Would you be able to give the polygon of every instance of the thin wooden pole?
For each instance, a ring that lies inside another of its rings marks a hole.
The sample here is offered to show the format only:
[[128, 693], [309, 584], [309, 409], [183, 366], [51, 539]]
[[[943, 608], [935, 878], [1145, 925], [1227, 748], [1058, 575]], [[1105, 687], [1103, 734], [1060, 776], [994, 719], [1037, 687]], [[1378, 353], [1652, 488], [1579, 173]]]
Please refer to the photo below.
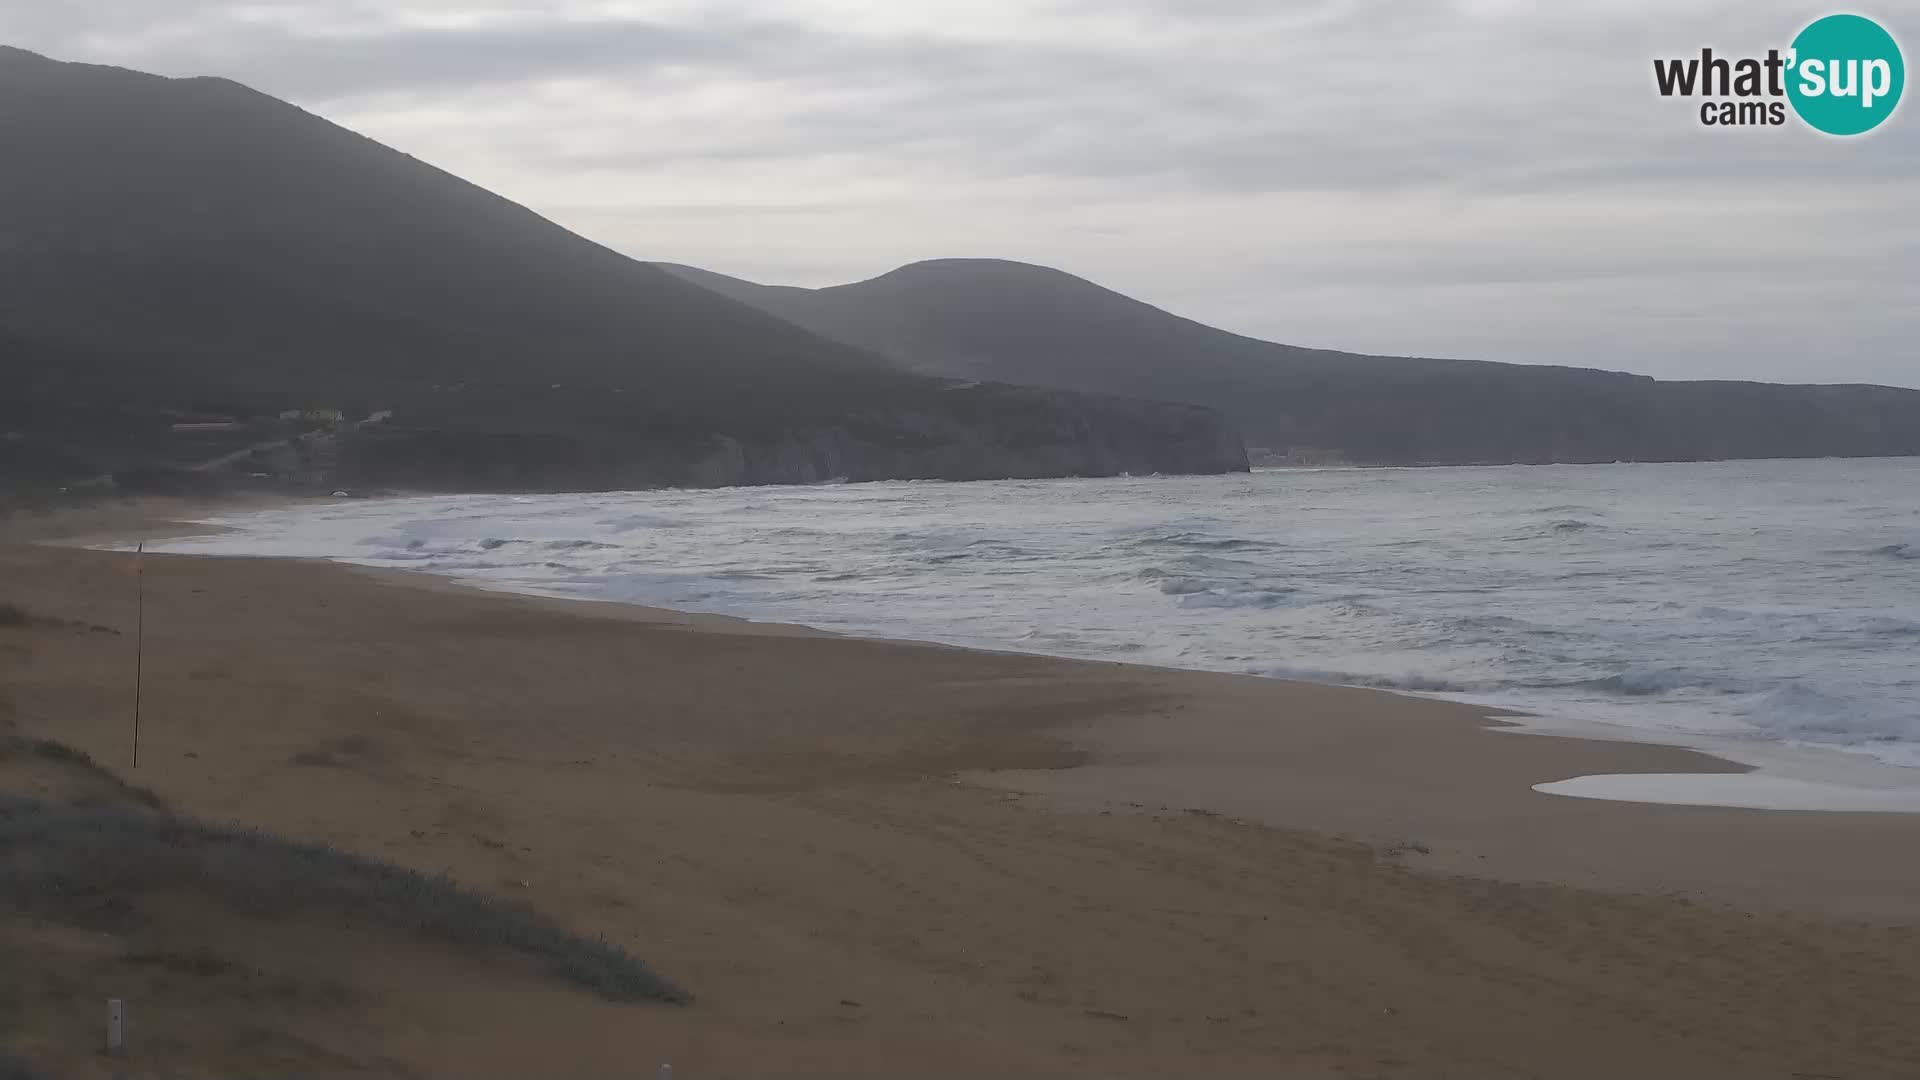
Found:
[[136, 579], [136, 664], [132, 724], [132, 738], [131, 767], [137, 769], [139, 757], [144, 653], [144, 539], [137, 545], [134, 571]]
[[107, 1003], [107, 1051], [112, 1057], [125, 1057], [125, 1007], [122, 999], [109, 999]]

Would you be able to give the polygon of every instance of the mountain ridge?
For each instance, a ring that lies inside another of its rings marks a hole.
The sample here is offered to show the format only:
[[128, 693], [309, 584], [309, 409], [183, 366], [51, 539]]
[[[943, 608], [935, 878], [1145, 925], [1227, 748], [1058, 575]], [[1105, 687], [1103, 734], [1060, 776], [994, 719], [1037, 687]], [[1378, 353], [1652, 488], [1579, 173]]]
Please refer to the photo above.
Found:
[[1214, 328], [1052, 268], [996, 259], [938, 259], [911, 263], [872, 278], [818, 289], [766, 285], [679, 264], [660, 264], [671, 273], [827, 336], [883, 354], [905, 370], [955, 377], [1010, 380], [1065, 389], [1092, 388], [1204, 405], [1227, 414], [1271, 460], [1300, 463], [1476, 464], [1920, 454], [1920, 391], [1863, 384], [1780, 384], [1733, 381], [1667, 381], [1607, 369], [1365, 354], [1279, 344]]
[[[943, 478], [1232, 470], [1246, 466], [1237, 438], [1222, 420], [1194, 407], [990, 384], [956, 392], [951, 381], [904, 373], [868, 351], [820, 336], [571, 232], [510, 200], [285, 102], [221, 78], [169, 78], [9, 51], [0, 54], [0, 146], [18, 166], [0, 170], [0, 375], [16, 396], [5, 417], [13, 435], [56, 443], [72, 434], [55, 418], [87, 415], [92, 442], [54, 447], [111, 471], [165, 450], [153, 428], [167, 411], [259, 418], [310, 408], [396, 415], [341, 452], [338, 480], [466, 486], [592, 486], [931, 477]], [[123, 453], [112, 449], [111, 409], [135, 408], [146, 433]], [[38, 412], [21, 404], [24, 388], [38, 395]], [[186, 464], [190, 446], [166, 459]]]

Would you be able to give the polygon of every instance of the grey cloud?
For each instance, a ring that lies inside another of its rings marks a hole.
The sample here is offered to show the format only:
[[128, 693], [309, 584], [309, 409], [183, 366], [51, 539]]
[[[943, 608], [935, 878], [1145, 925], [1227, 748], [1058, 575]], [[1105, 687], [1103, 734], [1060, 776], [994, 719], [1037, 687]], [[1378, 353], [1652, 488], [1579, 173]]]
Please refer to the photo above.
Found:
[[[750, 24], [692, 27], [625, 20], [602, 20], [445, 30], [402, 28], [347, 34], [303, 34], [297, 24], [258, 24], [216, 16], [184, 40], [166, 40], [147, 51], [134, 49], [127, 63], [172, 75], [217, 73], [278, 96], [306, 103], [394, 91], [434, 92], [517, 83], [549, 76], [638, 72], [673, 64], [710, 65], [745, 62], [768, 39], [769, 31]], [[200, 7], [219, 14], [213, 4]]]
[[[304, 34], [298, 24], [216, 19], [187, 38], [160, 43], [148, 60], [167, 73], [217, 72], [305, 104], [322, 106], [378, 93], [444, 94], [558, 76], [601, 78], [640, 109], [663, 93], [666, 72], [745, 79], [767, 91], [764, 111], [705, 128], [690, 143], [557, 152], [555, 166], [644, 168], [693, 159], [780, 161], [796, 154], [888, 152], [909, 163], [933, 157], [955, 172], [984, 177], [1012, 173], [1160, 182], [1232, 191], [1385, 187], [1464, 181], [1495, 190], [1527, 190], [1689, 176], [1705, 181], [1782, 175], [1906, 178], [1920, 162], [1920, 137], [1886, 137], [1880, 152], [1856, 162], [1750, 132], [1708, 146], [1683, 105], [1652, 111], [1633, 89], [1586, 59], [1608, 29], [1618, 42], [1648, 36], [1573, 18], [1520, 20], [1502, 31], [1526, 46], [1457, 53], [1463, 80], [1481, 63], [1514, 90], [1507, 95], [1439, 93], [1430, 73], [1412, 82], [1394, 78], [1407, 55], [1455, 49], [1443, 4], [1402, 2], [1258, 4], [1220, 0], [1202, 7], [1136, 0], [1132, 7], [1174, 22], [1291, 20], [1319, 13], [1339, 32], [1317, 39], [1313, 59], [1340, 71], [1314, 73], [1312, 95], [1263, 48], [1200, 66], [1176, 56], [1129, 55], [1057, 42], [957, 41], [926, 34], [871, 40], [822, 27], [735, 14], [668, 23], [609, 19], [544, 21], [456, 30], [389, 29], [342, 36]], [[865, 94], [806, 107], [791, 90], [856, 88]], [[200, 2], [141, 9], [206, 18], [221, 5]], [[1339, 109], [1302, 108], [1302, 98], [1339, 102]], [[90, 4], [124, 16], [132, 4]], [[1571, 86], [1568, 71], [1590, 70]]]

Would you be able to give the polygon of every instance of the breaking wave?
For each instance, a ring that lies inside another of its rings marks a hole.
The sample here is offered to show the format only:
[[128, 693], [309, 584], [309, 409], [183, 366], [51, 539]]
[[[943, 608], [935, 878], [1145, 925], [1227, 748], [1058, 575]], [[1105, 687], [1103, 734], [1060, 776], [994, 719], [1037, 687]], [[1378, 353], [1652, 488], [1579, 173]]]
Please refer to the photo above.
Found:
[[1366, 673], [1334, 671], [1286, 665], [1270, 665], [1248, 672], [1277, 679], [1382, 689], [1432, 693], [1471, 693], [1477, 691], [1475, 686], [1422, 673]]
[[1782, 739], [1849, 746], [1920, 741], [1920, 708], [1890, 708], [1882, 704], [1872, 704], [1797, 683], [1787, 683], [1759, 695], [1741, 711], [1752, 726]]
[[1673, 668], [1649, 668], [1630, 670], [1603, 677], [1566, 684], [1570, 686], [1629, 697], [1644, 697], [1686, 691], [1706, 691], [1725, 694], [1750, 693], [1755, 686], [1751, 681], [1699, 674]]

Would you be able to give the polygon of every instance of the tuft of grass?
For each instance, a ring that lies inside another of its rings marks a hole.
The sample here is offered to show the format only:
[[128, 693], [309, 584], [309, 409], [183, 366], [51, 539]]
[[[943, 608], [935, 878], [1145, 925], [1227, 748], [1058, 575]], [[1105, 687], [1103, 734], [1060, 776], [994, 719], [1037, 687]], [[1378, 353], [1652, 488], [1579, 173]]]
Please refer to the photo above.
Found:
[[27, 739], [17, 740], [17, 744], [33, 755], [49, 760], [78, 766], [87, 769], [98, 769], [89, 754], [53, 740]]
[[19, 756], [31, 756], [57, 763], [94, 776], [133, 801], [150, 809], [164, 809], [164, 802], [152, 791], [129, 784], [113, 772], [99, 765], [86, 753], [56, 741], [22, 737], [0, 737], [0, 761]]
[[165, 809], [165, 803], [153, 792], [134, 786], [109, 769], [105, 769], [86, 752], [47, 738], [22, 738], [18, 736], [0, 736], [0, 762], [15, 757], [39, 757], [97, 778], [124, 796], [149, 809]]
[[144, 890], [194, 887], [220, 897], [239, 910], [264, 915], [323, 908], [348, 911], [405, 932], [458, 945], [508, 948], [544, 961], [553, 974], [613, 1001], [686, 1003], [691, 997], [608, 940], [571, 934], [532, 908], [460, 886], [445, 875], [429, 875], [318, 845], [295, 842], [261, 832], [223, 828], [172, 815], [53, 805], [36, 800], [0, 796], [0, 899], [57, 913], [88, 901]]

